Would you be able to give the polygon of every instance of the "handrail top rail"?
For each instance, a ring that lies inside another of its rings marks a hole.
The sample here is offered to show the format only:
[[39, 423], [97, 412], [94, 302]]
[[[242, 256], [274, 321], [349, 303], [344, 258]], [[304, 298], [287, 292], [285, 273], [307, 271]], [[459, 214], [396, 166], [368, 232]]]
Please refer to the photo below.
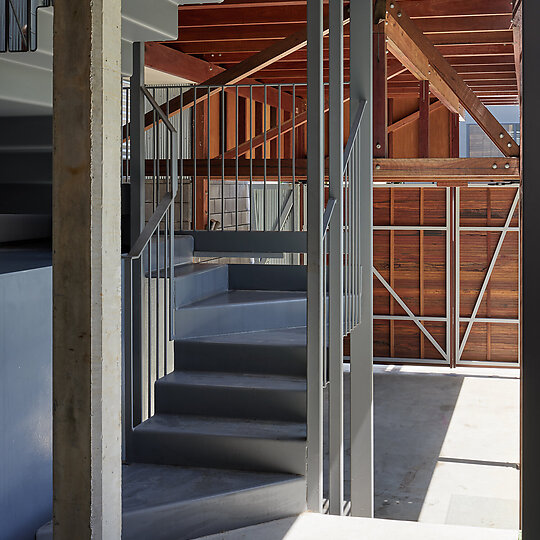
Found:
[[330, 197], [325, 208], [323, 216], [323, 239], [325, 238], [336, 204], [336, 198]]
[[174, 196], [173, 192], [167, 192], [163, 197], [137, 239], [134, 243], [132, 248], [129, 253], [123, 256], [123, 258], [132, 260], [140, 257], [143, 251], [148, 244], [152, 236], [158, 227], [162, 219], [174, 201]]
[[343, 171], [345, 175], [346, 167], [350, 158], [351, 153], [353, 145], [356, 139], [358, 133], [365, 109], [367, 101], [364, 99], [360, 101], [358, 110], [351, 127], [349, 137], [346, 146], [344, 150]]
[[158, 115], [163, 122], [172, 133], [176, 134], [177, 132], [175, 128], [172, 124], [167, 116], [149, 91], [146, 85], [141, 85], [141, 90], [145, 96], [151, 104], [154, 110]]

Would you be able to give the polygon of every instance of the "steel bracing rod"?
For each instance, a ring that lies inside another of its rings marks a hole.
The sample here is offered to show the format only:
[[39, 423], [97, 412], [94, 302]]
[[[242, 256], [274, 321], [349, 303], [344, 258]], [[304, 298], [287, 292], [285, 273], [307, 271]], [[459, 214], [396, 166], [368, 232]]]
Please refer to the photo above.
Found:
[[328, 364], [329, 388], [329, 513], [336, 515], [342, 515], [344, 506], [344, 442], [343, 343], [343, 183], [344, 170], [343, 163], [343, 90], [344, 78], [343, 67], [344, 63], [343, 42], [343, 0], [329, 0], [329, 63], [330, 67], [329, 80], [329, 152], [330, 162], [329, 197], [323, 218], [323, 233], [329, 245], [329, 266], [328, 270], [329, 284], [329, 297], [328, 303], [329, 320], [328, 329], [329, 337]]
[[307, 4], [307, 57], [308, 125], [307, 130], [308, 146], [308, 175], [311, 181], [308, 187], [307, 202], [308, 224], [307, 233], [307, 373], [307, 510], [321, 514], [323, 497], [323, 314], [324, 310], [323, 293], [323, 254], [322, 211], [324, 196], [324, 128], [323, 47], [323, 0], [310, 0]]
[[415, 316], [411, 310], [387, 282], [374, 266], [373, 271], [379, 280], [398, 303], [406, 312], [411, 320], [414, 322], [441, 355], [444, 359], [448, 360], [448, 355], [441, 347], [431, 334], [425, 327], [417, 316]]
[[471, 317], [468, 323], [462, 340], [459, 347], [458, 361], [460, 360], [477, 315], [479, 309], [496, 263], [509, 227], [518, 204], [520, 192], [518, 187], [516, 193], [505, 223], [504, 229], [501, 233], [495, 250], [480, 290], [477, 297]]

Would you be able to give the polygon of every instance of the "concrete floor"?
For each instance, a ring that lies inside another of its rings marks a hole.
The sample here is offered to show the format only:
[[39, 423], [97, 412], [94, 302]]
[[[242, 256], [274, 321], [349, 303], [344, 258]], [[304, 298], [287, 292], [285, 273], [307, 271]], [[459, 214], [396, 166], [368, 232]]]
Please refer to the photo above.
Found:
[[374, 374], [375, 472], [375, 517], [433, 523], [508, 529], [518, 529], [519, 522], [519, 372], [515, 370], [458, 369], [377, 366]]
[[296, 518], [284, 519], [263, 524], [205, 537], [198, 540], [380, 540], [518, 540], [518, 533], [514, 531], [443, 525], [377, 519], [353, 518], [304, 513]]
[[[518, 540], [519, 446], [519, 372], [515, 370], [429, 368], [425, 367], [376, 366], [374, 375], [375, 467], [375, 517], [384, 519], [368, 519], [309, 514], [207, 537], [207, 540], [330, 540]], [[345, 476], [349, 475], [350, 446], [347, 428]], [[349, 376], [345, 373], [346, 400], [349, 395]], [[349, 496], [349, 486], [346, 482], [345, 497]], [[346, 407], [346, 427], [349, 418]]]

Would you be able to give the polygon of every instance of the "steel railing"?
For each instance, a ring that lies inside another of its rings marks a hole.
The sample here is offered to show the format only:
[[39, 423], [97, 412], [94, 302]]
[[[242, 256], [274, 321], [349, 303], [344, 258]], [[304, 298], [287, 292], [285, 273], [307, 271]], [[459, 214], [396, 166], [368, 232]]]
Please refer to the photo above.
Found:
[[179, 221], [183, 231], [197, 230], [218, 231], [301, 231], [305, 222], [304, 188], [306, 183], [306, 156], [298, 135], [306, 128], [305, 97], [306, 83], [288, 83], [284, 84], [254, 84], [178, 86], [153, 85], [149, 86], [156, 94], [156, 99], [179, 131], [179, 174], [181, 179]]
[[0, 52], [17, 52], [34, 51], [37, 46], [37, 12], [40, 7], [52, 6], [53, 0], [0, 0]]
[[132, 101], [138, 101], [144, 109], [152, 113], [151, 137], [139, 133], [140, 138], [135, 138], [135, 126], [131, 126], [130, 137], [126, 139], [122, 152], [124, 156], [138, 154], [134, 146], [140, 143], [139, 149], [143, 154], [143, 169], [136, 176], [133, 164], [124, 167], [123, 180], [133, 182], [132, 196], [138, 184], [142, 183], [141, 190], [145, 193], [143, 228], [139, 235], [132, 241], [130, 250], [124, 257], [124, 269], [125, 285], [124, 292], [125, 320], [124, 354], [125, 362], [125, 418], [126, 444], [129, 445], [131, 433], [135, 426], [154, 414], [154, 382], [173, 370], [174, 309], [175, 213], [174, 203], [178, 189], [178, 132], [158, 105], [151, 91], [142, 86], [130, 91]]

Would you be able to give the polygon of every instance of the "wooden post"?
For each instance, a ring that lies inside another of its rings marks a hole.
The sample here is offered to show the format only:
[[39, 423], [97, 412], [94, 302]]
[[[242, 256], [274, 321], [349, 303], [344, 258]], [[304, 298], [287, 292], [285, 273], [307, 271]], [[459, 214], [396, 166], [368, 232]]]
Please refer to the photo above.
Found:
[[388, 142], [387, 127], [388, 123], [387, 94], [386, 30], [386, 26], [384, 20], [382, 22], [373, 26], [373, 134], [373, 140], [374, 144], [373, 153], [373, 157], [388, 157]]
[[430, 120], [429, 116], [430, 112], [430, 94], [429, 87], [430, 89], [429, 81], [423, 79], [420, 83], [419, 110], [419, 121], [418, 144], [418, 157], [423, 158], [429, 158], [429, 136], [430, 138], [429, 128]]

